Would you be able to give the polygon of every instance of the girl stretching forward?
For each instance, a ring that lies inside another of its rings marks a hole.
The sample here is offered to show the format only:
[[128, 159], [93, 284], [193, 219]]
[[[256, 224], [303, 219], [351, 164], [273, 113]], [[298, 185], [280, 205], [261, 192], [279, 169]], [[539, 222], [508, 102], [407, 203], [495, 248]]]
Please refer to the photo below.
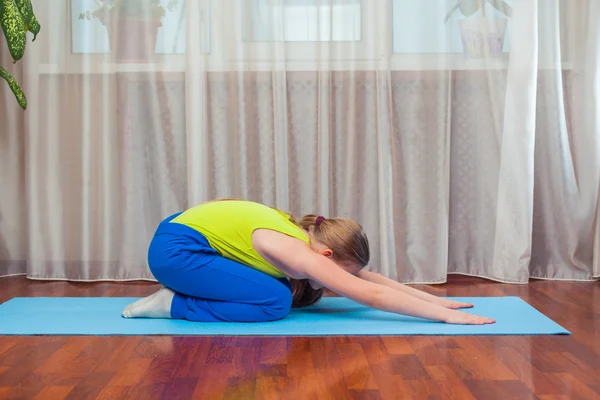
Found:
[[265, 322], [285, 318], [292, 307], [305, 307], [316, 303], [322, 296], [325, 288], [366, 306], [389, 312], [413, 316], [453, 324], [488, 324], [496, 321], [455, 310], [473, 306], [427, 294], [363, 269], [369, 262], [370, 252], [367, 238], [360, 225], [348, 219], [307, 215], [298, 224], [287, 214], [264, 205], [248, 201], [220, 200], [202, 204], [168, 218], [160, 224], [149, 247], [148, 260], [151, 272], [164, 287], [154, 294], [130, 304], [121, 314], [127, 318], [170, 318], [197, 321]]

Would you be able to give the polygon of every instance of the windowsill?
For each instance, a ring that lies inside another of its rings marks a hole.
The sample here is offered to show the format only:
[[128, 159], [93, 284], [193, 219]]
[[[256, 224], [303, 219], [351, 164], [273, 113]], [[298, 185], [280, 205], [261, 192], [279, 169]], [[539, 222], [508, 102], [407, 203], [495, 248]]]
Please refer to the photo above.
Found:
[[179, 63], [97, 63], [86, 65], [78, 65], [66, 67], [56, 64], [40, 64], [38, 69], [39, 75], [83, 74], [99, 74], [122, 73], [166, 72], [168, 73], [185, 72], [185, 64]]
[[[486, 70], [506, 70], [509, 66], [509, 54], [505, 53], [496, 58], [468, 59], [464, 54], [456, 53], [443, 55], [435, 54], [395, 54], [391, 55], [390, 70], [422, 71], [431, 71], [440, 70], [445, 71], [449, 70], [454, 71], [466, 71], [473, 70], [477, 71]], [[557, 63], [540, 61], [538, 67], [539, 70], [550, 70], [557, 69]], [[563, 61], [561, 64], [561, 70], [569, 70], [573, 69], [573, 62]]]
[[[331, 62], [321, 63], [313, 61], [270, 62], [254, 61], [246, 61], [219, 63], [211, 63], [207, 65], [202, 65], [202, 70], [209, 72], [242, 71], [253, 71], [257, 72], [268, 71], [385, 71], [466, 71], [506, 70], [508, 66], [508, 60], [484, 60], [442, 61], [434, 59], [419, 59], [402, 57], [398, 58], [394, 57], [391, 61], [373, 61]], [[59, 64], [40, 64], [38, 68], [39, 75], [98, 74], [133, 73], [186, 73], [186, 61], [180, 60], [176, 62], [135, 63], [127, 63], [105, 62], [64, 66]], [[573, 70], [573, 62], [562, 62], [562, 70]], [[556, 69], [555, 65], [539, 65], [539, 70], [551, 70]]]

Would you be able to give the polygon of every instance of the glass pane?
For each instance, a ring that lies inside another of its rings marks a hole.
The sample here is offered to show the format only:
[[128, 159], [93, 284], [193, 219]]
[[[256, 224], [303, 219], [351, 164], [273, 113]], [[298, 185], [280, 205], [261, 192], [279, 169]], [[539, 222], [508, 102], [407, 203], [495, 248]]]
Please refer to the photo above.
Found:
[[[105, 25], [97, 18], [93, 16], [89, 19], [81, 19], [81, 13], [92, 12], [98, 9], [98, 2], [94, 0], [71, 0], [72, 42], [72, 53], [91, 54], [98, 53], [103, 54], [110, 53], [109, 37]], [[161, 6], [166, 6], [171, 2], [176, 6], [171, 11], [167, 10], [158, 29], [156, 38], [155, 53], [160, 54], [184, 54], [186, 47], [186, 33], [185, 0], [160, 0]], [[208, 53], [208, 37], [204, 44], [205, 48], [201, 52]], [[150, 22], [146, 34], [151, 35], [153, 28]], [[132, 26], [126, 22], [125, 26]]]
[[244, 40], [256, 42], [267, 41], [312, 42], [335, 41], [361, 41], [361, 0], [244, 0]]
[[[501, 52], [508, 52], [510, 48], [511, 28], [511, 19], [490, 6], [486, 5], [486, 18], [482, 20], [480, 12], [466, 19], [459, 10], [454, 12], [448, 22], [444, 23], [445, 16], [457, 2], [453, 0], [449, 1], [439, 0], [393, 0], [392, 22], [393, 26], [393, 52], [407, 54], [431, 54], [464, 53], [463, 39], [468, 43], [473, 43], [473, 32], [484, 31], [488, 33], [488, 41], [494, 46], [498, 46]], [[514, 0], [505, 0], [511, 6]]]

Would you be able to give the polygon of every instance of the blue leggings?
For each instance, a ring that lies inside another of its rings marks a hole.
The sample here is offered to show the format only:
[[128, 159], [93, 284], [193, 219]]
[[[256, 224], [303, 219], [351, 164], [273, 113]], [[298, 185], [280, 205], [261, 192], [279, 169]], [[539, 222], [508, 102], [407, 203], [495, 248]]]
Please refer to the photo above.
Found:
[[239, 322], [262, 322], [282, 319], [289, 313], [292, 301], [291, 286], [287, 279], [276, 279], [262, 272], [225, 258], [212, 248], [206, 238], [195, 230], [184, 225], [169, 222], [179, 214], [175, 214], [161, 222], [149, 246], [148, 259], [151, 272], [160, 283], [176, 292], [171, 305], [171, 318], [208, 322], [220, 321]]

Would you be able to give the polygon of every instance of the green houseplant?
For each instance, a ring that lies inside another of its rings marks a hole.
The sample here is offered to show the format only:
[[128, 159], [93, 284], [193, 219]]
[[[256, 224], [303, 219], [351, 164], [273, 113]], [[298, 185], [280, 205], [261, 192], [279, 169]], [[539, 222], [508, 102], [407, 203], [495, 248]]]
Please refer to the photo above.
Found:
[[158, 30], [162, 24], [162, 19], [168, 11], [173, 11], [177, 6], [180, 0], [96, 0], [97, 9], [79, 14], [79, 19], [84, 20], [96, 19], [106, 27], [111, 51], [119, 61], [144, 61], [153, 56], [155, 48]]
[[459, 21], [463, 46], [466, 56], [470, 58], [479, 58], [487, 56], [498, 57], [502, 52], [507, 24], [507, 18], [492, 18], [486, 15], [486, 7], [489, 5], [507, 17], [512, 17], [512, 8], [509, 4], [502, 0], [458, 0], [456, 4], [451, 8], [446, 17], [444, 22], [446, 23], [458, 9], [466, 18]]
[[[34, 42], [41, 28], [34, 14], [33, 8], [30, 0], [0, 0], [0, 22], [4, 36], [14, 63], [20, 60], [23, 56], [25, 51], [27, 40], [26, 35], [28, 31], [34, 34]], [[0, 77], [4, 79], [8, 84], [15, 96], [19, 105], [25, 110], [27, 107], [27, 99], [19, 84], [11, 75], [7, 70], [0, 66]]]

